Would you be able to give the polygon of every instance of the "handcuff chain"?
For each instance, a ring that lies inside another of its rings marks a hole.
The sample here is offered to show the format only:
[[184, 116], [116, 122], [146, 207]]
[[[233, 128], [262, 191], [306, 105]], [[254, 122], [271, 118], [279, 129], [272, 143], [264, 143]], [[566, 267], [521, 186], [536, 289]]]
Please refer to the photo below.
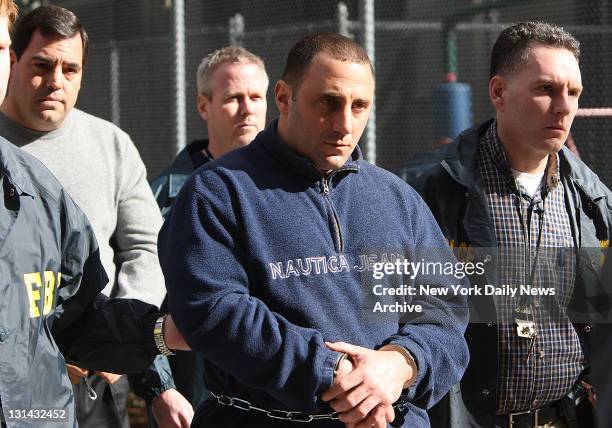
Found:
[[[264, 414], [270, 418], [302, 423], [308, 423], [317, 420], [328, 419], [337, 420], [340, 413], [338, 412], [334, 412], [327, 414], [311, 414], [300, 412], [274, 409], [268, 410], [252, 405], [249, 401], [238, 398], [225, 395], [220, 395], [211, 391], [212, 398], [215, 398], [220, 405], [229, 406], [245, 411], [254, 410]], [[401, 400], [392, 406], [396, 410], [403, 411], [407, 401]]]

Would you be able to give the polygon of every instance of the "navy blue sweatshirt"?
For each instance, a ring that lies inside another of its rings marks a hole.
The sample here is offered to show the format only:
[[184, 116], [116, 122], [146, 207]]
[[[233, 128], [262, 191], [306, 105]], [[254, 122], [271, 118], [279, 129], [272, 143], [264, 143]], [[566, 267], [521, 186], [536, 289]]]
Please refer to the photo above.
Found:
[[[425, 411], [459, 381], [468, 361], [468, 352], [463, 336], [467, 321], [466, 300], [451, 293], [445, 299], [427, 296], [406, 297], [407, 303], [423, 305], [423, 312], [410, 314], [410, 322], [402, 322], [402, 314], [374, 314], [367, 296], [372, 294], [372, 261], [383, 261], [398, 253], [414, 260], [455, 261], [429, 210], [415, 191], [396, 176], [364, 161], [357, 147], [345, 165], [324, 179], [309, 160], [298, 155], [279, 139], [274, 121], [250, 144], [198, 169], [185, 183], [159, 235], [159, 255], [169, 293], [169, 309], [191, 347], [205, 354], [206, 385], [215, 393], [239, 397], [263, 408], [322, 413], [331, 411], [318, 397], [331, 386], [338, 354], [326, 348], [324, 341], [343, 341], [373, 349], [392, 343], [405, 347], [414, 357], [419, 368], [417, 382], [406, 392], [410, 403], [404, 414], [406, 427], [429, 426]], [[413, 282], [449, 286], [453, 283], [448, 276], [416, 277]]]

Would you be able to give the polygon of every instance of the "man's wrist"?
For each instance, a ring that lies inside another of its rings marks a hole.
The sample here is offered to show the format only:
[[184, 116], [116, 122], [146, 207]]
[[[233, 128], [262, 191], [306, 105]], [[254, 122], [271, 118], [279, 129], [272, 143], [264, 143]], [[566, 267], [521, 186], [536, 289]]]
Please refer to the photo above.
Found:
[[152, 404], [165, 392], [171, 389], [175, 389], [175, 386], [167, 385], [160, 385], [160, 386], [148, 388], [146, 391], [139, 391], [134, 393], [144, 399], [148, 404]]
[[152, 405], [160, 396], [163, 400], [164, 397], [161, 395], [165, 395], [165, 393], [173, 389], [176, 389], [173, 387], [169, 387], [164, 389], [162, 388], [161, 388], [157, 391], [156, 392], [154, 396], [152, 396], [150, 401]]
[[402, 388], [407, 389], [416, 381], [418, 373], [418, 367], [414, 358], [407, 349], [399, 345], [389, 344], [385, 345], [378, 350], [383, 351], [395, 351], [402, 355], [405, 360], [406, 364], [411, 368], [411, 374], [409, 378], [405, 381]]
[[342, 362], [346, 360], [350, 360], [349, 354], [345, 353], [341, 353], [337, 360], [335, 365], [334, 368], [332, 381], [335, 381], [339, 372]]

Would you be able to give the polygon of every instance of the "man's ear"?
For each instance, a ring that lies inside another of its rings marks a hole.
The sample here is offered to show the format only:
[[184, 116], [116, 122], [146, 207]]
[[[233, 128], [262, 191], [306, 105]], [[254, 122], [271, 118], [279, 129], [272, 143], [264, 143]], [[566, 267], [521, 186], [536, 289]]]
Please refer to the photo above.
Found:
[[489, 84], [489, 96], [491, 101], [497, 110], [503, 110], [505, 107], [505, 97], [504, 97], [507, 86], [507, 82], [505, 78], [499, 75], [495, 75], [490, 79]]
[[279, 80], [275, 85], [274, 91], [276, 104], [280, 114], [283, 115], [287, 115], [289, 111], [289, 103], [291, 99], [292, 95], [292, 90], [289, 84], [283, 80]]
[[14, 71], [13, 72], [13, 67], [17, 62], [17, 57], [13, 49], [10, 49], [10, 71], [11, 75]]
[[207, 121], [208, 119], [208, 108], [209, 110], [210, 101], [206, 96], [202, 94], [198, 94], [197, 99], [197, 109], [199, 114], [203, 120]]

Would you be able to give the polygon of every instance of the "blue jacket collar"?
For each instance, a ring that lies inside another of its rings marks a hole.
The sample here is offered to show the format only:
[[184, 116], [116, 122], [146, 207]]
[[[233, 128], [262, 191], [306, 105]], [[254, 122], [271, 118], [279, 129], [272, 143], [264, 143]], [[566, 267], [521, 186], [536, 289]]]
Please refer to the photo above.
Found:
[[[273, 121], [256, 137], [256, 141], [259, 141], [275, 160], [284, 165], [293, 174], [298, 175], [312, 182], [316, 182], [322, 179], [322, 175], [312, 162], [311, 160], [299, 154], [289, 146], [283, 142], [277, 132], [277, 127], [278, 119]], [[359, 146], [356, 146], [350, 157], [344, 165], [337, 170], [333, 171], [331, 175], [337, 175], [335, 174], [342, 171], [351, 172], [359, 172], [360, 167], [359, 163], [363, 158]]]

